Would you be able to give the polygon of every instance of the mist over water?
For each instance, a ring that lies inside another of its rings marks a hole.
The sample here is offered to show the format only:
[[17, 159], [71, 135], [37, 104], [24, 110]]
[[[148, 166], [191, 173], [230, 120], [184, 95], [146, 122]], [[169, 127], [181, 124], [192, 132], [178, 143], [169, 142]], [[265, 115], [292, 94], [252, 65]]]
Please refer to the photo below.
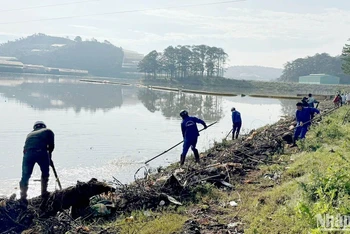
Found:
[[[201, 133], [198, 144], [198, 150], [203, 151], [213, 145], [214, 141], [221, 141], [231, 129], [231, 114], [230, 109], [234, 106], [241, 113], [243, 120], [243, 133], [270, 123], [276, 122], [283, 115], [294, 113], [295, 100], [285, 100], [244, 97], [226, 97], [158, 91], [132, 86], [124, 86], [82, 83], [73, 78], [39, 78], [0, 78], [0, 118], [1, 122], [0, 141], [0, 194], [7, 195], [18, 191], [18, 185], [21, 175], [22, 151], [26, 136], [32, 129], [33, 123], [38, 120], [42, 120], [54, 131], [56, 139], [56, 148], [53, 154], [53, 159], [63, 187], [75, 184], [77, 180], [86, 181], [93, 177], [102, 180], [113, 180], [113, 176], [125, 183], [131, 182], [137, 169], [144, 165], [144, 161], [151, 158], [167, 149], [182, 140], [179, 112], [183, 109], [187, 109], [191, 115], [199, 116], [209, 124], [215, 121], [220, 121], [215, 125]], [[181, 152], [181, 145], [168, 153], [150, 163], [149, 167], [165, 166], [178, 160]], [[36, 166], [30, 181], [29, 196], [39, 195], [40, 191], [40, 169]], [[49, 186], [49, 190], [53, 190], [57, 186], [51, 172]]]

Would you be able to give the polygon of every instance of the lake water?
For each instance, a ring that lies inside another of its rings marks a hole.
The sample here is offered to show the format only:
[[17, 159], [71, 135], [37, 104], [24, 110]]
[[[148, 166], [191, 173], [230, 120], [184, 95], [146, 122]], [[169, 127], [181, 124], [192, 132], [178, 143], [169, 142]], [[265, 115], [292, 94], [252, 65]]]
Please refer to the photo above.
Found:
[[[135, 171], [142, 166], [146, 160], [162, 152], [182, 140], [179, 112], [183, 109], [187, 109], [190, 114], [202, 118], [209, 124], [215, 121], [220, 121], [215, 125], [203, 132], [199, 139], [198, 148], [202, 151], [206, 150], [216, 141], [221, 141], [231, 129], [231, 107], [236, 107], [241, 113], [243, 120], [243, 132], [275, 122], [283, 115], [292, 113], [295, 108], [295, 100], [284, 100], [246, 97], [221, 97], [208, 95], [188, 94], [150, 90], [133, 86], [124, 86], [82, 83], [72, 78], [10, 78], [2, 77], [0, 81], [0, 119], [1, 123], [0, 140], [0, 194], [7, 195], [18, 191], [18, 184], [21, 174], [21, 166], [23, 145], [27, 134], [32, 130], [33, 123], [38, 120], [42, 120], [54, 131], [56, 139], [56, 148], [53, 154], [55, 165], [62, 184], [65, 187], [75, 184], [77, 180], [87, 181], [91, 178], [113, 180], [113, 176], [122, 182], [127, 183], [133, 180]], [[150, 163], [148, 167], [164, 166], [177, 161], [181, 152], [181, 146], [173, 150]], [[40, 171], [37, 165], [30, 181], [29, 196], [39, 195], [40, 190]], [[57, 186], [51, 172], [49, 190], [54, 190]]]

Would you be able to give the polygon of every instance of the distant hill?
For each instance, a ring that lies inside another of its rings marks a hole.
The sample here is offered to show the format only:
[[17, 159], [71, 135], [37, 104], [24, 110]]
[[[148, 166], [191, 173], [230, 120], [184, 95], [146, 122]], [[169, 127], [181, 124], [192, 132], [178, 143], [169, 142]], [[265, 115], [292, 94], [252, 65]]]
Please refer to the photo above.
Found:
[[46, 67], [66, 68], [68, 69], [87, 70], [90, 74], [98, 76], [118, 76], [122, 70], [122, 65], [124, 56], [123, 49], [115, 46], [108, 41], [100, 42], [96, 40], [84, 41], [79, 37], [74, 40], [58, 37], [49, 36], [44, 34], [34, 34], [34, 35], [5, 43], [0, 45], [0, 56], [15, 57], [21, 62], [25, 64], [42, 65]]
[[225, 73], [225, 77], [229, 78], [238, 79], [249, 80], [264, 81], [268, 81], [275, 80], [281, 76], [283, 71], [283, 69], [269, 67], [255, 66], [234, 66], [227, 68], [227, 69]]

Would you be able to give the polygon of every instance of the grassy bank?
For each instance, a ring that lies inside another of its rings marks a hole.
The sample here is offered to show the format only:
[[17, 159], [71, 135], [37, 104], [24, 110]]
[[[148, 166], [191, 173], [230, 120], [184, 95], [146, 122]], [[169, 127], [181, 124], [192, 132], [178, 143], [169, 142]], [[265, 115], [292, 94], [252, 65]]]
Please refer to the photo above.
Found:
[[[320, 214], [323, 218], [325, 214], [334, 215], [349, 215], [350, 211], [350, 187], [349, 164], [350, 156], [349, 152], [350, 146], [349, 142], [350, 138], [350, 126], [348, 122], [343, 125], [343, 119], [349, 107], [339, 110], [335, 113], [323, 119], [322, 123], [310, 131], [305, 142], [299, 142], [301, 152], [285, 155], [284, 158], [289, 161], [288, 165], [275, 165], [271, 167], [263, 167], [261, 172], [254, 178], [263, 183], [265, 179], [262, 175], [267, 172], [280, 174], [280, 178], [273, 183], [274, 188], [257, 191], [255, 186], [251, 190], [256, 192], [247, 197], [242, 206], [244, 212], [242, 215], [248, 233], [292, 233], [321, 233], [321, 229], [318, 225], [316, 217]], [[242, 187], [241, 191], [247, 191], [247, 187]]]
[[[260, 165], [258, 170], [253, 170], [245, 176], [243, 180], [237, 181], [233, 190], [219, 188], [208, 183], [204, 183], [200, 186], [193, 188], [196, 198], [182, 206], [171, 206], [154, 210], [140, 210], [119, 218], [115, 221], [103, 224], [102, 227], [106, 230], [122, 233], [161, 233], [166, 234], [183, 232], [189, 220], [195, 222], [197, 228], [203, 233], [220, 233], [220, 227], [231, 227], [232, 233], [236, 230], [248, 233], [321, 233], [321, 228], [317, 226], [317, 215], [350, 215], [350, 167], [349, 163], [350, 159], [350, 124], [346, 121], [345, 125], [342, 125], [344, 117], [349, 107], [340, 109], [325, 118], [317, 125], [313, 126], [309, 132], [305, 142], [299, 142], [299, 148], [285, 148], [284, 153], [271, 156], [272, 163]], [[232, 143], [224, 142], [217, 145], [223, 149], [232, 147]]]
[[278, 95], [282, 94], [287, 95], [306, 94], [310, 93], [328, 95], [333, 95], [337, 91], [347, 91], [349, 86], [341, 85], [310, 85], [294, 83], [274, 82], [251, 81], [245, 80], [237, 80], [218, 77], [210, 77], [200, 78], [194, 77], [178, 80], [156, 79], [146, 79], [142, 80], [143, 85], [162, 86], [166, 86], [176, 88], [211, 91], [214, 92], [228, 92], [238, 94], [261, 94]]

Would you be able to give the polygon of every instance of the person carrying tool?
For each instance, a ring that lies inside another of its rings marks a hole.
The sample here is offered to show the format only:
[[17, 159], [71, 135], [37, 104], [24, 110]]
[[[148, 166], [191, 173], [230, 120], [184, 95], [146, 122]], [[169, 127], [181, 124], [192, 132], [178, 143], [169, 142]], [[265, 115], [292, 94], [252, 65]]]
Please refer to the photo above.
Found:
[[34, 130], [28, 134], [26, 139], [23, 152], [24, 154], [22, 164], [22, 177], [20, 183], [20, 190], [21, 200], [27, 204], [27, 193], [29, 180], [33, 171], [36, 162], [40, 167], [42, 175], [41, 176], [41, 196], [47, 196], [48, 194], [47, 190], [49, 178], [49, 167], [52, 162], [51, 159], [51, 154], [53, 151], [55, 146], [54, 143], [54, 132], [47, 128], [46, 127], [45, 123], [41, 121], [36, 121], [33, 127]]
[[315, 113], [320, 114], [320, 112], [318, 109], [309, 107], [303, 107], [303, 103], [299, 102], [296, 104], [297, 108], [296, 113], [296, 117], [297, 125], [295, 130], [293, 143], [294, 147], [296, 145], [296, 141], [300, 139], [304, 139], [309, 127], [311, 124], [311, 117], [312, 113]]
[[197, 139], [198, 141], [199, 132], [197, 127], [197, 123], [202, 124], [206, 130], [207, 126], [206, 123], [202, 120], [198, 118], [190, 116], [186, 110], [184, 110], [180, 112], [180, 116], [181, 116], [183, 120], [181, 124], [181, 128], [184, 141], [183, 146], [183, 150], [180, 159], [180, 165], [183, 166], [186, 158], [186, 154], [191, 146], [191, 148], [194, 154], [196, 163], [199, 163], [200, 159], [198, 150], [196, 149]]
[[231, 110], [232, 114], [232, 121], [233, 125], [232, 136], [232, 140], [237, 139], [239, 135], [242, 124], [242, 121], [240, 112], [236, 111], [237, 110], [233, 107]]

